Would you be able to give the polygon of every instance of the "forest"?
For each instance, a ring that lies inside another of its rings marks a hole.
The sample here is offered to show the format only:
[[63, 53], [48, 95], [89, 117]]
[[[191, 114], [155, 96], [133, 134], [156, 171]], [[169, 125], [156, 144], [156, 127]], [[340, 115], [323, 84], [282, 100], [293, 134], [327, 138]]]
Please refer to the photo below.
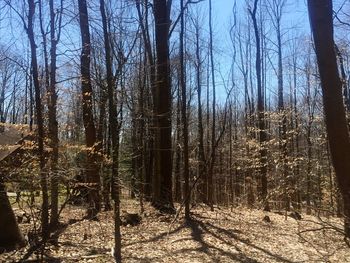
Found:
[[342, 0], [79, 0], [0, 0], [0, 262], [309, 262], [350, 262], [350, 0]]

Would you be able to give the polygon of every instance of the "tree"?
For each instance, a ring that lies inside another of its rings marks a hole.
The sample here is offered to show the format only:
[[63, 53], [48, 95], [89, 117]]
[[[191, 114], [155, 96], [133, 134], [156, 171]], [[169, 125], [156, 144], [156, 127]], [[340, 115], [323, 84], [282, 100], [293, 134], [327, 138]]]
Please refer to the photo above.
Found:
[[335, 171], [338, 184], [344, 203], [344, 225], [346, 237], [350, 238], [350, 179], [349, 175], [350, 171], [350, 142], [345, 113], [345, 109], [342, 94], [342, 84], [339, 75], [335, 50], [333, 22], [332, 13], [333, 15], [333, 5], [332, 0], [308, 0], [308, 8], [312, 32], [313, 36], [323, 95], [323, 99], [326, 127], [332, 160]]
[[40, 29], [42, 34], [45, 71], [45, 86], [47, 93], [48, 117], [48, 133], [49, 145], [52, 150], [49, 163], [50, 167], [51, 195], [51, 203], [50, 226], [54, 229], [58, 224], [58, 177], [57, 173], [58, 159], [59, 154], [58, 149], [59, 144], [58, 135], [57, 108], [56, 74], [57, 66], [57, 46], [60, 36], [63, 4], [61, 0], [60, 14], [58, 14], [58, 33], [56, 38], [56, 22], [55, 17], [56, 17], [53, 0], [49, 0], [50, 34], [50, 66], [49, 63], [49, 58], [47, 40], [47, 36], [48, 32], [45, 31], [44, 26], [43, 3], [39, 0]]
[[112, 69], [112, 55], [108, 30], [107, 21], [107, 17], [105, 8], [105, 4], [104, 0], [100, 0], [100, 8], [102, 20], [104, 41], [105, 51], [105, 58], [107, 78], [107, 87], [109, 106], [108, 104], [109, 113], [110, 133], [112, 144], [111, 154], [112, 156], [112, 184], [114, 204], [114, 224], [115, 230], [114, 234], [115, 240], [114, 253], [114, 257], [116, 262], [121, 262], [121, 245], [120, 222], [120, 208], [119, 187], [118, 164], [118, 157], [119, 145], [117, 115], [117, 106], [115, 102], [114, 85]]
[[[188, 140], [188, 130], [187, 107], [187, 95], [185, 69], [186, 71], [184, 56], [184, 43], [185, 25], [184, 12], [182, 11], [181, 14], [181, 20], [180, 25], [181, 23], [180, 38], [180, 74], [181, 96], [181, 100], [182, 104], [181, 107], [182, 117], [183, 131], [182, 129], [183, 135], [183, 141], [184, 149], [183, 153], [184, 157], [184, 174], [183, 174], [185, 182], [184, 190], [185, 216], [186, 220], [190, 220], [190, 196], [191, 194], [189, 188], [189, 154], [188, 149], [189, 145]], [[181, 0], [180, 4], [181, 10], [185, 9], [184, 8], [184, 4], [183, 0]]]
[[52, 148], [51, 161], [51, 209], [50, 226], [54, 228], [57, 227], [59, 219], [58, 210], [58, 175], [57, 171], [59, 152], [58, 126], [57, 117], [57, 97], [56, 82], [57, 60], [57, 45], [60, 39], [61, 31], [62, 18], [63, 8], [63, 0], [61, 0], [59, 10], [58, 8], [56, 13], [55, 10], [54, 0], [49, 0], [50, 26], [50, 58], [51, 60], [49, 73], [48, 102], [48, 117], [49, 121], [48, 128], [48, 135], [50, 142], [50, 147]]
[[[154, 56], [149, 31], [148, 17], [149, 11], [149, 7], [148, 0], [146, 0], [144, 6], [145, 6], [144, 15], [141, 11], [141, 0], [136, 0], [135, 2], [138, 15], [145, 52], [146, 59], [144, 63], [148, 62], [149, 71], [147, 69], [149, 80], [149, 84], [152, 96], [153, 102], [153, 117], [149, 118], [149, 122], [155, 127], [157, 126], [157, 121], [155, 117], [156, 107], [155, 103], [156, 99], [156, 68]], [[148, 153], [144, 158], [148, 160], [145, 163], [144, 193], [146, 200], [152, 200], [151, 196], [152, 184], [151, 186], [152, 179], [152, 175], [154, 171], [155, 141], [154, 142], [155, 133], [154, 129], [149, 131], [149, 136], [145, 136], [147, 137], [146, 144], [149, 148]]]
[[208, 202], [213, 212], [213, 177], [216, 155], [216, 99], [216, 93], [215, 70], [214, 64], [213, 45], [213, 37], [212, 14], [212, 2], [213, 1], [209, 0], [209, 45], [211, 74], [212, 96], [212, 117], [211, 144], [211, 148], [210, 163], [208, 171], [208, 182], [207, 180], [208, 186]]
[[198, 114], [197, 118], [198, 126], [198, 173], [197, 177], [201, 177], [201, 181], [199, 186], [200, 192], [200, 197], [202, 202], [207, 202], [207, 174], [205, 157], [204, 142], [204, 132], [203, 121], [202, 98], [202, 86], [201, 81], [202, 61], [200, 49], [200, 23], [198, 15], [194, 20], [195, 33], [196, 45], [195, 50], [196, 56], [195, 54], [196, 63], [195, 61], [196, 73], [197, 100]]
[[94, 149], [96, 141], [96, 131], [94, 121], [92, 99], [92, 90], [90, 72], [90, 63], [91, 49], [88, 14], [86, 2], [85, 0], [78, 0], [79, 12], [79, 18], [82, 44], [81, 61], [81, 84], [83, 115], [83, 120], [85, 131], [85, 139], [87, 150], [86, 170], [87, 182], [90, 183], [88, 197], [89, 199], [88, 218], [95, 218], [100, 208], [99, 188], [100, 184], [98, 169], [96, 163]]
[[253, 22], [254, 31], [255, 35], [256, 43], [256, 63], [255, 63], [257, 83], [258, 103], [257, 107], [258, 111], [258, 129], [259, 133], [260, 153], [260, 164], [261, 190], [261, 197], [265, 204], [265, 210], [269, 210], [268, 203], [266, 199], [267, 197], [267, 152], [265, 143], [267, 139], [265, 128], [264, 105], [264, 99], [262, 90], [261, 69], [261, 54], [260, 37], [256, 14], [257, 8], [258, 0], [254, 1], [253, 9], [248, 9]]
[[26, 26], [25, 26], [29, 40], [30, 44], [31, 56], [31, 60], [32, 74], [34, 86], [35, 94], [35, 106], [37, 123], [38, 137], [39, 167], [40, 165], [40, 181], [42, 193], [43, 194], [42, 201], [41, 223], [42, 225], [42, 235], [43, 241], [47, 239], [49, 235], [48, 214], [49, 205], [48, 204], [48, 194], [47, 177], [44, 171], [45, 166], [44, 145], [44, 123], [42, 111], [41, 89], [39, 81], [38, 65], [35, 38], [33, 24], [33, 20], [35, 12], [35, 4], [34, 0], [28, 0], [28, 22]]
[[[277, 44], [278, 67], [277, 71], [278, 91], [277, 90], [278, 98], [278, 110], [280, 115], [279, 126], [279, 146], [281, 150], [281, 156], [282, 168], [283, 180], [287, 182], [288, 181], [287, 158], [287, 143], [286, 130], [287, 118], [284, 103], [284, 82], [282, 58], [283, 54], [282, 35], [281, 29], [282, 19], [286, 2], [286, 0], [268, 0], [267, 2], [268, 6], [267, 10], [271, 18], [273, 26], [276, 32]], [[289, 185], [285, 185], [285, 193], [286, 209], [289, 210], [290, 206], [290, 200], [288, 190]]]
[[154, 100], [155, 107], [154, 118], [156, 118], [155, 145], [155, 168], [153, 180], [153, 198], [152, 202], [155, 207], [164, 212], [174, 212], [174, 208], [172, 196], [172, 156], [171, 151], [172, 147], [171, 136], [171, 107], [172, 101], [170, 75], [169, 50], [169, 44], [168, 40], [170, 21], [169, 14], [170, 16], [171, 1], [159, 0], [153, 0], [155, 27], [156, 55], [157, 56], [156, 69], [155, 102]]

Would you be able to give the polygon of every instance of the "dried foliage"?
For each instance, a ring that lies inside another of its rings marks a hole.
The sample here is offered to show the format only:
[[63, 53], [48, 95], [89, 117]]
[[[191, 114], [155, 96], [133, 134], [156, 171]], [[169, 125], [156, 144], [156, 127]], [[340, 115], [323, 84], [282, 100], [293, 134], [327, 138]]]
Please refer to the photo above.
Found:
[[[181, 215], [174, 223], [174, 217], [161, 214], [146, 204], [146, 210], [139, 225], [133, 226], [127, 225], [122, 227], [122, 248], [123, 262], [342, 262], [347, 262], [350, 257], [350, 251], [343, 239], [341, 219], [333, 218], [319, 218], [311, 216], [303, 216], [303, 220], [296, 220], [290, 217], [271, 212], [266, 213], [258, 210], [216, 208], [214, 213], [203, 207], [198, 207], [193, 210], [193, 220], [187, 225]], [[113, 245], [113, 216], [111, 212], [104, 212], [100, 214], [97, 221], [82, 220], [85, 211], [78, 207], [70, 206], [64, 211], [62, 218], [65, 225], [59, 237], [57, 246], [49, 246], [44, 252], [44, 262], [112, 262], [111, 249]], [[18, 262], [28, 251], [28, 247], [15, 252], [1, 255], [0, 262]], [[123, 200], [122, 205], [130, 213], [137, 213], [139, 208], [137, 202], [130, 200]], [[21, 224], [22, 231], [27, 233], [34, 224]], [[264, 215], [269, 215], [271, 222], [263, 222]], [[33, 253], [29, 259], [36, 259], [37, 255]]]

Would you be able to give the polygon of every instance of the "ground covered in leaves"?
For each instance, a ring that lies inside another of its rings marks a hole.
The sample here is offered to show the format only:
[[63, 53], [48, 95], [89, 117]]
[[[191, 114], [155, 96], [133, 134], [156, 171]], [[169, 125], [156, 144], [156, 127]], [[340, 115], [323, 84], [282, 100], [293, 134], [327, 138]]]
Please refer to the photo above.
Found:
[[[175, 220], [175, 216], [163, 215], [146, 205], [146, 211], [139, 226], [122, 226], [122, 254], [124, 262], [162, 262], [166, 263], [179, 262], [183, 263], [188, 262], [293, 262], [350, 262], [350, 249], [344, 240], [341, 231], [342, 227], [341, 220], [334, 218], [320, 218], [302, 215], [303, 220], [296, 220], [281, 214], [243, 208], [228, 209], [224, 208], [217, 208], [212, 212], [204, 206], [198, 206], [192, 210], [192, 222], [186, 223], [181, 215]], [[114, 262], [110, 252], [113, 245], [113, 212], [101, 212], [98, 221], [82, 220], [85, 211], [80, 207], [71, 206], [66, 208], [62, 215], [62, 221], [67, 224], [60, 235], [56, 246], [52, 245], [45, 250], [43, 262]], [[28, 253], [29, 246], [17, 251], [0, 255], [0, 262], [17, 262]], [[122, 207], [130, 213], [136, 213], [139, 209], [136, 202], [128, 200], [123, 202]], [[30, 257], [23, 262], [39, 262], [37, 253], [32, 253]], [[32, 227], [33, 221], [29, 224], [19, 224], [25, 233]], [[262, 221], [267, 214], [272, 222]]]

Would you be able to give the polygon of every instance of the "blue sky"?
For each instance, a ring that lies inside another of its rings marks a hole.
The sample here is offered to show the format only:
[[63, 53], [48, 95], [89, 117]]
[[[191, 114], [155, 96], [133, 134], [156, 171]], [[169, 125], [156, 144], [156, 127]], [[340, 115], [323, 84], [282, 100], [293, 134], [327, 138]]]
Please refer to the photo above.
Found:
[[[216, 63], [225, 77], [229, 76], [227, 72], [229, 71], [232, 61], [232, 45], [229, 34], [230, 22], [232, 19], [234, 0], [213, 0], [212, 3], [213, 7], [214, 41], [214, 48], [224, 52], [221, 52], [215, 56]], [[297, 33], [299, 35], [309, 34], [310, 30], [306, 2], [303, 0], [287, 0], [287, 3], [285, 7], [285, 13], [282, 19], [282, 31], [284, 35], [284, 41], [291, 37], [295, 37]], [[245, 20], [245, 15], [247, 11], [247, 3], [253, 3], [253, 0], [236, 0], [237, 6], [237, 15], [238, 19]], [[219, 95], [219, 98], [224, 99], [226, 96], [222, 86], [220, 76], [217, 76], [217, 83]], [[203, 13], [207, 15], [208, 1], [205, 2], [200, 4], [204, 7]], [[272, 39], [275, 37], [275, 33], [272, 29], [268, 36]], [[203, 23], [203, 27], [207, 29], [208, 20]], [[237, 78], [241, 77], [238, 73]], [[268, 18], [268, 14], [266, 14], [266, 18]]]
[[[228, 44], [229, 40], [228, 36], [230, 20], [232, 16], [232, 11], [235, 0], [212, 0], [213, 9], [214, 29], [217, 41], [221, 44]], [[304, 0], [287, 0], [288, 4], [286, 8], [287, 12], [284, 17], [284, 27], [286, 28], [297, 25], [301, 31], [308, 31], [309, 29], [307, 14], [306, 4]], [[10, 24], [6, 19], [0, 23], [0, 28], [1, 42], [11, 46], [15, 42], [17, 47], [20, 49], [24, 47], [22, 46], [27, 44], [23, 36], [24, 36], [23, 27], [17, 25], [21, 23], [16, 14], [12, 12], [11, 17], [12, 21]], [[251, 0], [236, 0], [238, 14], [240, 15], [246, 12], [246, 2], [254, 2]], [[203, 11], [206, 15], [206, 9], [208, 5], [208, 1], [206, 0], [198, 5], [204, 6]], [[203, 26], [203, 27], [207, 27], [207, 20]], [[173, 4], [177, 4], [176, 0]]]
[[[224, 77], [229, 78], [227, 73], [232, 62], [232, 43], [230, 42], [229, 33], [230, 22], [232, 18], [232, 13], [234, 2], [234, 0], [212, 0], [213, 10], [214, 38], [214, 47], [216, 50], [220, 50], [220, 54], [216, 54], [215, 58], [218, 65], [219, 65]], [[305, 32], [303, 33], [309, 32], [309, 25], [305, 0], [287, 0], [286, 12], [283, 18], [283, 30], [286, 32], [289, 28], [297, 26], [298, 28], [298, 33]], [[7, 46], [11, 46], [18, 50], [25, 50], [28, 44], [27, 37], [16, 14], [12, 13], [12, 18], [13, 22], [5, 21], [0, 22], [0, 27], [1, 43]], [[253, 0], [236, 0], [237, 6], [237, 13], [238, 17], [242, 18], [246, 12], [247, 6], [247, 2], [252, 4]], [[201, 7], [204, 19], [203, 24], [203, 28], [207, 33], [208, 29], [207, 13], [208, 0], [198, 3]], [[79, 31], [77, 27], [70, 27], [63, 31], [62, 37], [68, 39], [72, 37], [74, 38], [79, 35]], [[66, 44], [58, 49], [62, 51], [67, 48], [74, 50], [78, 49], [80, 44], [79, 40], [75, 39], [73, 46]], [[174, 0], [174, 12], [178, 11], [175, 6], [178, 5], [178, 1]], [[222, 81], [219, 75], [217, 76], [218, 87]], [[219, 71], [219, 66], [215, 69]], [[271, 34], [274, 35], [273, 31]]]

